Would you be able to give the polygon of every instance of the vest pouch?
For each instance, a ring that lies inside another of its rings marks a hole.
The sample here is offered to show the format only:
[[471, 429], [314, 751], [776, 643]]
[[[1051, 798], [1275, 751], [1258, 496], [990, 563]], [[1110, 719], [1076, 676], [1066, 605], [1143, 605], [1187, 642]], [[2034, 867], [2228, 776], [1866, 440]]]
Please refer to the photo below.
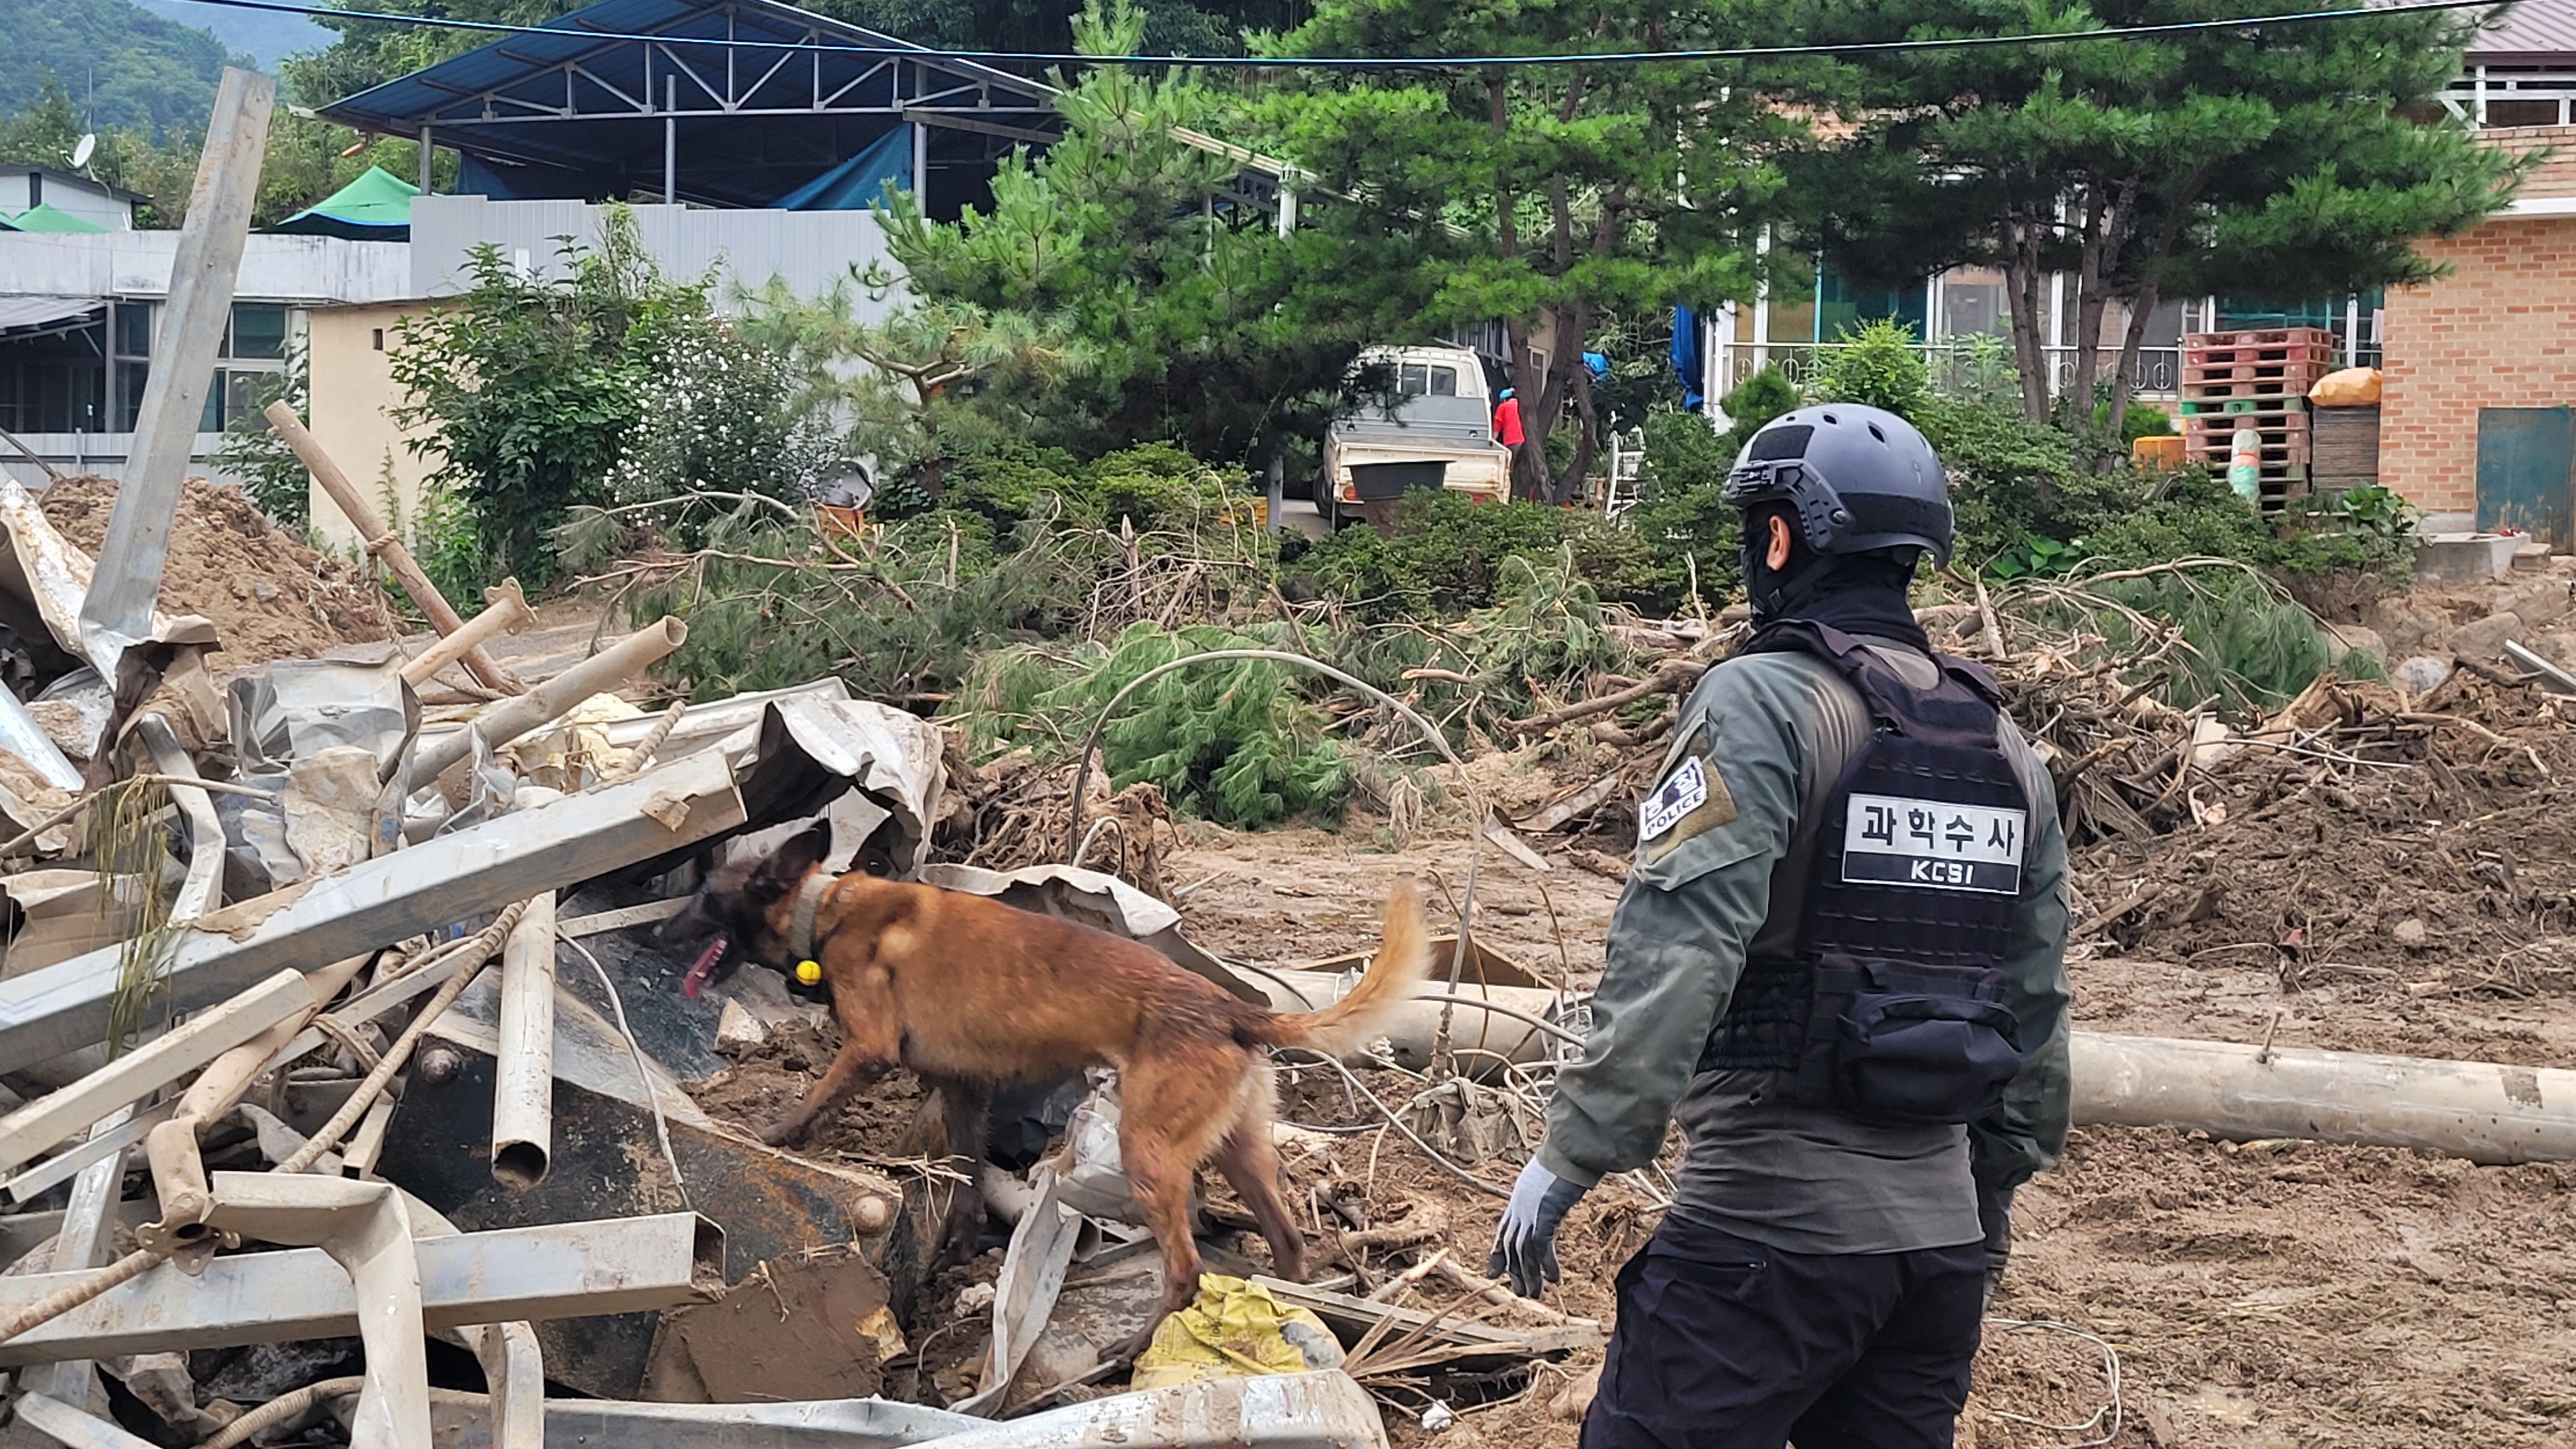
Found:
[[1799, 1099], [1838, 1108], [1861, 1120], [1888, 1124], [1955, 1125], [1969, 1123], [1995, 1109], [2021, 1065], [2017, 1020], [2002, 1004], [2002, 972], [1990, 967], [1951, 967], [1827, 955], [1817, 962], [1807, 1040], [1800, 1064]]

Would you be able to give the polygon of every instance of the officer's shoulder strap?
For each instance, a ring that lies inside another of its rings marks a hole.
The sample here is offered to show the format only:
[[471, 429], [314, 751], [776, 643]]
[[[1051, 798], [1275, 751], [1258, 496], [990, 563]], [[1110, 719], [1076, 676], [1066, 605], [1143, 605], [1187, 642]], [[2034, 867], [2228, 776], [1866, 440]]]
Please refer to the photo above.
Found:
[[1918, 689], [1902, 677], [1869, 645], [1842, 630], [1811, 620], [1790, 619], [1768, 625], [1746, 647], [1748, 652], [1797, 652], [1809, 654], [1829, 666], [1860, 694], [1878, 727], [1895, 733], [1929, 740], [1991, 745], [1996, 739], [1995, 721], [2002, 708], [2001, 691], [1992, 673], [1974, 662], [1937, 652], [1929, 656], [1940, 672], [1939, 681], [1930, 690]]

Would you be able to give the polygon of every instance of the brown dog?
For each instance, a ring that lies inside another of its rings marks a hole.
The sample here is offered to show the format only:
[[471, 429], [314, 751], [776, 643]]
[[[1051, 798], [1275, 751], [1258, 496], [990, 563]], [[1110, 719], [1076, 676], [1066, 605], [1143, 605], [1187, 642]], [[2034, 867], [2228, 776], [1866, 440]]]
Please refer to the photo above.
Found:
[[[1048, 1079], [1097, 1063], [1119, 1069], [1122, 1103], [1120, 1142], [1124, 1171], [1163, 1253], [1164, 1294], [1151, 1326], [1195, 1298], [1200, 1269], [1186, 1209], [1194, 1171], [1210, 1156], [1257, 1220], [1281, 1276], [1302, 1277], [1305, 1244], [1281, 1197], [1270, 1127], [1274, 1102], [1266, 1047], [1294, 1047], [1340, 1055], [1362, 1044], [1424, 973], [1428, 948], [1410, 884], [1395, 887], [1381, 948], [1349, 995], [1320, 1011], [1291, 1016], [1248, 1004], [1137, 942], [980, 896], [854, 874], [826, 879], [817, 870], [830, 845], [829, 826], [816, 826], [761, 862], [739, 861], [716, 870], [660, 934], [674, 945], [712, 940], [689, 974], [690, 988], [741, 952], [791, 970], [801, 955], [819, 962], [846, 1040], [821, 1079], [789, 1115], [761, 1135], [775, 1145], [799, 1134], [842, 1092], [903, 1065], [932, 1085], [947, 1111], [949, 1151], [964, 1159], [969, 1181], [982, 1154], [985, 1106], [997, 1085]], [[981, 1199], [967, 1194], [950, 1229], [980, 1231]]]

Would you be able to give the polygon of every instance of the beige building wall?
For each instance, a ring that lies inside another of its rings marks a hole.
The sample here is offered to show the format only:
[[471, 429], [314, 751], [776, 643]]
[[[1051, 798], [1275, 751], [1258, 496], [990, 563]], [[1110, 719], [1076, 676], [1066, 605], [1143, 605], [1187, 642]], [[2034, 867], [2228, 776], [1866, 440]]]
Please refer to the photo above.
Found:
[[[390, 414], [403, 397], [391, 376], [391, 348], [397, 345], [396, 323], [404, 316], [434, 304], [408, 301], [316, 308], [309, 313], [310, 406], [309, 429], [323, 449], [362, 492], [409, 540], [429, 464], [406, 446], [416, 430], [402, 429]], [[310, 484], [312, 529], [336, 549], [355, 551], [365, 542], [318, 484]]]

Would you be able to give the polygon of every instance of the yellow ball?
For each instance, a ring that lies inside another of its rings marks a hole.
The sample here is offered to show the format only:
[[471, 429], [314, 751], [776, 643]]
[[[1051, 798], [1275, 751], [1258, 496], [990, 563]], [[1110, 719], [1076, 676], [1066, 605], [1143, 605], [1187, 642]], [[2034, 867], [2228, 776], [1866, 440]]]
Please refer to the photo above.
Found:
[[797, 982], [808, 987], [819, 985], [823, 978], [823, 971], [818, 962], [808, 959], [799, 962], [794, 970]]

